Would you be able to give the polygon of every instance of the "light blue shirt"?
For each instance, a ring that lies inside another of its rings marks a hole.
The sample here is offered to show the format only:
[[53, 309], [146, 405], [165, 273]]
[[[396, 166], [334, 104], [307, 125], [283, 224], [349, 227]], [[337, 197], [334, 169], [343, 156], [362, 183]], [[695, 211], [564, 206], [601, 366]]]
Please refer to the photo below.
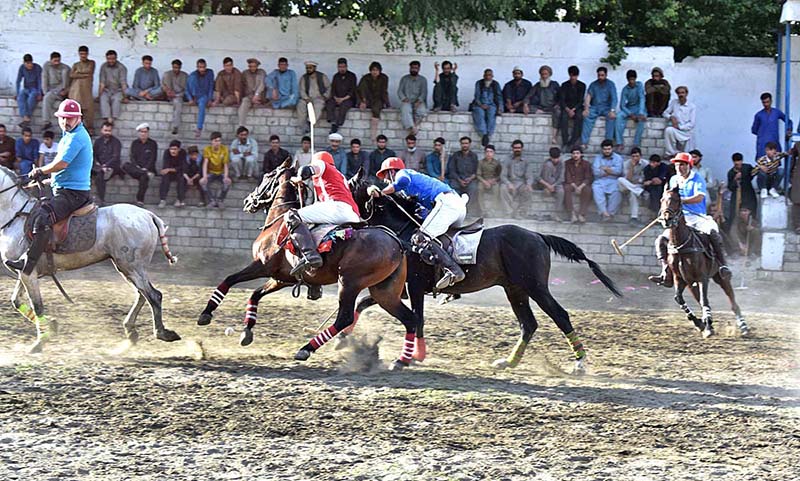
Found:
[[[617, 178], [623, 175], [623, 168], [624, 162], [622, 157], [618, 153], [614, 152], [610, 158], [606, 158], [601, 155], [597, 155], [592, 164], [592, 168], [595, 181], [603, 184], [612, 183], [616, 184]], [[612, 174], [608, 174], [602, 170], [602, 167], [611, 167]]]
[[444, 192], [453, 192], [452, 188], [443, 182], [437, 179], [415, 171], [411, 169], [402, 169], [397, 172], [393, 186], [396, 192], [402, 191], [411, 196], [416, 197], [418, 203], [425, 207], [429, 212], [433, 207], [436, 196]]
[[591, 96], [590, 107], [602, 112], [608, 111], [612, 109], [616, 106], [618, 101], [616, 88], [613, 81], [607, 79], [603, 82], [596, 80], [591, 83], [587, 93]]
[[630, 115], [646, 115], [645, 96], [644, 88], [642, 82], [636, 81], [634, 86], [632, 87], [628, 84], [625, 85], [621, 91], [619, 108], [620, 112]]
[[[284, 72], [280, 72], [280, 70], [276, 69], [266, 76], [266, 85], [271, 89], [277, 89], [281, 99], [287, 99], [293, 101], [297, 100], [299, 97], [299, 85], [296, 74], [293, 70], [289, 69]], [[267, 92], [266, 97], [271, 100], [271, 92]]]
[[[707, 208], [706, 201], [708, 198], [708, 193], [706, 183], [703, 177], [693, 170], [690, 175], [679, 189], [679, 194], [682, 199], [692, 197], [698, 194], [703, 194], [703, 201], [691, 204], [682, 203], [682, 210], [684, 214], [691, 215], [703, 215], [707, 214]], [[679, 185], [680, 173], [671, 177], [669, 188], [671, 189]]]
[[80, 123], [72, 131], [64, 131], [61, 139], [58, 144], [58, 150], [54, 161], [62, 161], [68, 164], [66, 168], [52, 175], [52, 185], [54, 191], [65, 189], [81, 191], [89, 191], [91, 186], [91, 170], [93, 162], [93, 148], [91, 139], [84, 125]]

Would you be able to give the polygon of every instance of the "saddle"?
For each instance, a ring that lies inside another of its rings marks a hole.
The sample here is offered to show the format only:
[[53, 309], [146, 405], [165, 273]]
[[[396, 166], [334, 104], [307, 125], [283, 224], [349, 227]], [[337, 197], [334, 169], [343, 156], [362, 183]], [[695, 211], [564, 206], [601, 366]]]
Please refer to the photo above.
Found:
[[477, 252], [484, 228], [484, 218], [480, 218], [468, 224], [459, 226], [451, 226], [448, 230], [446, 234], [439, 237], [444, 250], [449, 253], [458, 264], [468, 265], [477, 263]]
[[[67, 254], [81, 252], [91, 249], [96, 242], [97, 224], [97, 204], [89, 203], [70, 214], [67, 218], [56, 223], [52, 227], [52, 238], [45, 252], [60, 254]], [[28, 238], [32, 240], [32, 219], [29, 215], [25, 225], [25, 233]]]

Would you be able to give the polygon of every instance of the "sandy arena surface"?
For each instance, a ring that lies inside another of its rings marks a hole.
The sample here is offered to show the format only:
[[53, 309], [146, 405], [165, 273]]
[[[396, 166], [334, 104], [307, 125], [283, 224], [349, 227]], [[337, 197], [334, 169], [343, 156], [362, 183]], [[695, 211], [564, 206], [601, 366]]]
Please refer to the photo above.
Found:
[[[718, 335], [705, 341], [675, 307], [667, 290], [644, 289], [642, 278], [618, 281], [627, 288], [625, 300], [611, 300], [583, 268], [554, 267], [554, 294], [566, 305], [589, 350], [589, 373], [581, 378], [571, 375], [570, 348], [553, 323], [536, 309], [540, 327], [521, 365], [513, 371], [494, 372], [490, 362], [507, 355], [519, 336], [515, 319], [499, 293], [492, 291], [440, 307], [431, 300], [427, 312], [428, 360], [400, 373], [385, 368], [399, 354], [403, 332], [400, 324], [375, 307], [363, 316], [356, 333], [356, 347], [338, 351], [329, 343], [303, 364], [291, 359], [336, 305], [333, 287], [316, 304], [279, 293], [262, 300], [254, 345], [239, 348], [238, 332], [249, 289], [233, 289], [209, 327], [194, 324], [223, 268], [237, 263], [194, 260], [171, 270], [156, 264], [153, 279], [164, 294], [165, 323], [184, 338], [171, 344], [153, 339], [148, 309], [139, 317], [140, 344], [123, 352], [121, 323], [135, 295], [107, 266], [63, 277], [76, 305], [65, 305], [49, 281], [44, 282], [50, 313], [60, 321], [61, 333], [40, 356], [26, 354], [35, 330], [4, 302], [0, 308], [0, 480], [311, 480], [755, 480], [796, 479], [800, 473], [800, 325], [795, 312], [798, 296], [765, 282], [738, 292], [753, 332], [751, 338], [739, 338], [730, 325], [732, 319], [720, 290], [712, 291]], [[14, 281], [0, 277], [0, 297], [8, 299]], [[381, 337], [378, 360], [369, 355], [369, 347]], [[225, 327], [234, 327], [237, 333], [226, 337]]]

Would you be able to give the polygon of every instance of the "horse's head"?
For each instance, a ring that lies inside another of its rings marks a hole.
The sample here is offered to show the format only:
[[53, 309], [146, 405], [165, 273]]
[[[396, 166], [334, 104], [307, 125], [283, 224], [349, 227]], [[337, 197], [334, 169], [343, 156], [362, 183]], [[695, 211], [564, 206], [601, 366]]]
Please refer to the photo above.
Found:
[[385, 196], [374, 198], [368, 194], [367, 189], [372, 184], [367, 180], [367, 176], [362, 167], [348, 182], [353, 197], [362, 215], [369, 224], [384, 226], [395, 232], [402, 230], [410, 221], [407, 215], [400, 211], [401, 208], [416, 218], [417, 222], [423, 221], [415, 213], [417, 206], [416, 200], [401, 194], [392, 194], [389, 199]]
[[251, 213], [255, 213], [262, 209], [267, 211], [272, 208], [275, 200], [280, 199], [280, 204], [283, 205], [298, 201], [298, 188], [291, 182], [291, 178], [296, 174], [296, 169], [292, 168], [292, 159], [287, 159], [284, 163], [271, 172], [264, 175], [259, 186], [244, 199], [243, 204], [243, 211]]
[[683, 216], [682, 205], [678, 186], [671, 189], [666, 189], [663, 194], [660, 205], [659, 218], [661, 224], [666, 228], [676, 227]]

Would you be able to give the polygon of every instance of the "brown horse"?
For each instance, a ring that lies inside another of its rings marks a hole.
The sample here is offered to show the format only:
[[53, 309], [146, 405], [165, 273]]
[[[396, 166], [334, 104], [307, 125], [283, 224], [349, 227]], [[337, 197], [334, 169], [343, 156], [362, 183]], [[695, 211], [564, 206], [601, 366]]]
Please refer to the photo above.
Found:
[[[667, 229], [669, 244], [667, 259], [673, 276], [675, 293], [675, 300], [705, 338], [714, 334], [713, 323], [709, 299], [709, 280], [713, 279], [723, 290], [728, 298], [736, 318], [737, 326], [743, 336], [749, 335], [749, 328], [736, 302], [731, 280], [720, 276], [718, 262], [712, 254], [707, 236], [688, 227], [683, 212], [678, 187], [665, 192], [661, 200], [660, 219], [663, 226]], [[684, 300], [683, 292], [688, 285], [693, 295], [702, 308], [702, 319], [697, 318]]]
[[[355, 229], [351, 238], [334, 244], [330, 252], [323, 254], [324, 265], [312, 272], [302, 274], [302, 282], [312, 285], [339, 284], [339, 309], [335, 322], [298, 351], [294, 358], [303, 361], [308, 359], [314, 351], [353, 323], [356, 298], [366, 288], [384, 310], [402, 322], [406, 329], [406, 339], [401, 357], [391, 367], [398, 368], [408, 366], [411, 360], [417, 323], [416, 315], [401, 302], [407, 271], [404, 250], [399, 240], [386, 230], [378, 228]], [[284, 224], [283, 217], [290, 209], [299, 208], [303, 185], [297, 186], [290, 180], [296, 173], [289, 160], [273, 172], [264, 176], [263, 181], [244, 201], [244, 210], [253, 213], [265, 208], [267, 212], [265, 227], [252, 245], [253, 262], [244, 269], [226, 278], [213, 293], [198, 321], [199, 326], [209, 324], [216, 308], [221, 302], [231, 286], [238, 283], [264, 277], [269, 278], [264, 285], [253, 292], [247, 304], [244, 329], [240, 342], [244, 347], [253, 341], [252, 330], [256, 322], [258, 302], [267, 294], [298, 284], [299, 280], [290, 274], [292, 267], [283, 248], [287, 240], [278, 238]]]

